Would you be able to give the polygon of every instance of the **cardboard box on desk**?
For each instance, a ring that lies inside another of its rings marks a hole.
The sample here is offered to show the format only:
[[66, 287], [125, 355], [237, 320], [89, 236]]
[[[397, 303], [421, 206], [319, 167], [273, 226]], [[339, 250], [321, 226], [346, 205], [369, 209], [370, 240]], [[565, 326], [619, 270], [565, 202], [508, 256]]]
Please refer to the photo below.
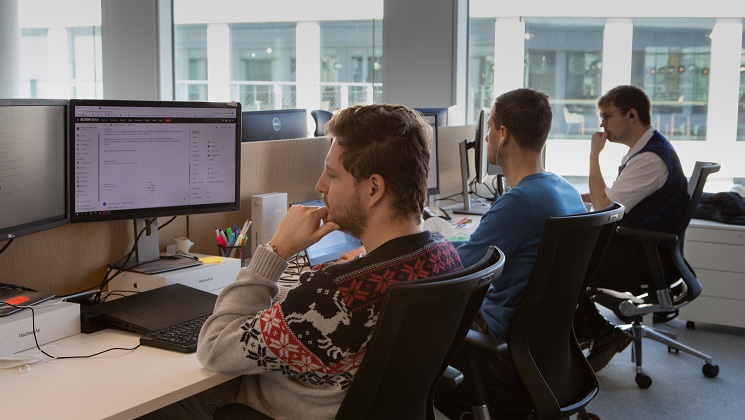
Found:
[[[73, 335], [80, 334], [80, 307], [77, 303], [63, 302], [51, 304], [55, 301], [48, 301], [35, 306], [33, 323], [36, 328], [36, 337], [40, 346]], [[23, 310], [0, 318], [0, 355], [10, 354], [36, 347], [32, 323], [32, 310], [25, 309]]]
[[201, 290], [216, 293], [229, 284], [235, 281], [241, 268], [241, 260], [236, 258], [200, 256], [201, 257], [221, 259], [219, 263], [208, 263], [196, 266], [154, 274], [147, 274], [125, 271], [114, 278], [108, 285], [108, 291], [135, 291], [140, 292], [178, 283]]

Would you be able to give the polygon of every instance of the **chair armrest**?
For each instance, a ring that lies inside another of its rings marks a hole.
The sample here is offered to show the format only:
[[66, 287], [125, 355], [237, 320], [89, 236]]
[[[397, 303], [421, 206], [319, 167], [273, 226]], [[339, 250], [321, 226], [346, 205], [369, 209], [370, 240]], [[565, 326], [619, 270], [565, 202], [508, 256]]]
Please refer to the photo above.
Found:
[[507, 345], [505, 341], [496, 338], [490, 335], [473, 330], [469, 330], [465, 339], [462, 345], [464, 351], [472, 352], [475, 350], [487, 352], [493, 354], [498, 354], [496, 353], [507, 351]]
[[632, 237], [641, 241], [652, 241], [650, 240], [661, 242], [674, 242], [678, 240], [678, 236], [674, 234], [644, 229], [626, 227], [620, 225], [617, 229], [617, 233], [622, 236], [627, 236]]

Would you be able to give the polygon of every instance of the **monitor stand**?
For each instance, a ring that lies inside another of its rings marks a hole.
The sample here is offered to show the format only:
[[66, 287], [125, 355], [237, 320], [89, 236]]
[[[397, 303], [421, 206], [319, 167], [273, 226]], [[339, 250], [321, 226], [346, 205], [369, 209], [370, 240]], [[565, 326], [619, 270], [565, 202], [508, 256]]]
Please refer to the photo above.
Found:
[[155, 274], [200, 265], [203, 263], [196, 258], [185, 255], [181, 256], [165, 257], [160, 257], [157, 218], [152, 219], [133, 219], [135, 240], [140, 231], [145, 230], [142, 235], [137, 241], [137, 245], [134, 260], [129, 261], [124, 264], [113, 264], [112, 268], [128, 271], [137, 272], [147, 274]]
[[482, 215], [491, 208], [489, 204], [478, 202], [471, 202], [470, 197], [468, 184], [469, 178], [468, 153], [467, 151], [470, 146], [467, 140], [464, 140], [459, 143], [459, 149], [461, 173], [462, 197], [462, 203], [460, 203], [443, 208], [457, 214], [465, 214]]

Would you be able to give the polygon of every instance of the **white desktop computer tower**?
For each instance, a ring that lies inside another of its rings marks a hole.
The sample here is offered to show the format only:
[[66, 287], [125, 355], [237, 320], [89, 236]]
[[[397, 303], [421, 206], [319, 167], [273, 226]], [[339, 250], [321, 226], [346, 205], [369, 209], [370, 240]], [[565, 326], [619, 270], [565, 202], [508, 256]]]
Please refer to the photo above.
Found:
[[251, 197], [251, 218], [252, 222], [251, 233], [251, 256], [257, 247], [270, 241], [280, 222], [287, 212], [287, 193], [270, 193], [266, 194], [255, 195]]

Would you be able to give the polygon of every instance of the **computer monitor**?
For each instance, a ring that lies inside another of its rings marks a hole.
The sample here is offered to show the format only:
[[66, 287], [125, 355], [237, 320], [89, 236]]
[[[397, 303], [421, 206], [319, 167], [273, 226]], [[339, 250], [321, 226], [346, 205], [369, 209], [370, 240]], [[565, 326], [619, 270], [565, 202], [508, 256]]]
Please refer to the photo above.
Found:
[[476, 174], [476, 182], [483, 183], [489, 174], [488, 169], [489, 166], [487, 144], [485, 138], [488, 132], [488, 120], [489, 116], [488, 111], [481, 110], [479, 116], [478, 122], [476, 127], [474, 143], [475, 168]]
[[473, 141], [464, 140], [459, 143], [459, 152], [461, 172], [462, 204], [458, 204], [446, 207], [447, 210], [451, 210], [456, 213], [469, 214], [484, 214], [490, 207], [484, 203], [471, 203], [470, 196], [470, 177], [468, 153], [468, 149], [474, 149], [474, 165], [476, 173], [476, 177], [474, 181], [477, 183], [483, 183], [487, 176], [488, 165], [488, 150], [485, 138], [488, 128], [488, 111], [481, 109]]
[[66, 151], [68, 134], [67, 127], [68, 100], [24, 99], [2, 99], [0, 103], [0, 242], [63, 225], [68, 223]]
[[279, 110], [268, 110], [248, 111], [242, 112], [242, 142], [248, 142], [288, 139], [295, 139], [308, 137], [308, 124], [307, 111], [304, 109], [283, 109]]
[[424, 118], [430, 125], [432, 129], [432, 142], [430, 154], [430, 166], [428, 178], [428, 195], [430, 196], [440, 194], [439, 181], [438, 134], [438, 130], [440, 118], [440, 113], [436, 111], [420, 110]]
[[448, 126], [448, 108], [413, 108], [420, 112], [424, 115], [428, 115], [437, 114], [437, 126], [439, 127]]
[[240, 208], [240, 171], [241, 143], [240, 139], [241, 107], [239, 103], [99, 100], [70, 100], [70, 151], [69, 155], [71, 203], [70, 221], [74, 223], [133, 219], [136, 234], [145, 229], [137, 244], [137, 258], [118, 268], [153, 273], [195, 265], [195, 261], [188, 259], [160, 259], [156, 217], [234, 211]]

